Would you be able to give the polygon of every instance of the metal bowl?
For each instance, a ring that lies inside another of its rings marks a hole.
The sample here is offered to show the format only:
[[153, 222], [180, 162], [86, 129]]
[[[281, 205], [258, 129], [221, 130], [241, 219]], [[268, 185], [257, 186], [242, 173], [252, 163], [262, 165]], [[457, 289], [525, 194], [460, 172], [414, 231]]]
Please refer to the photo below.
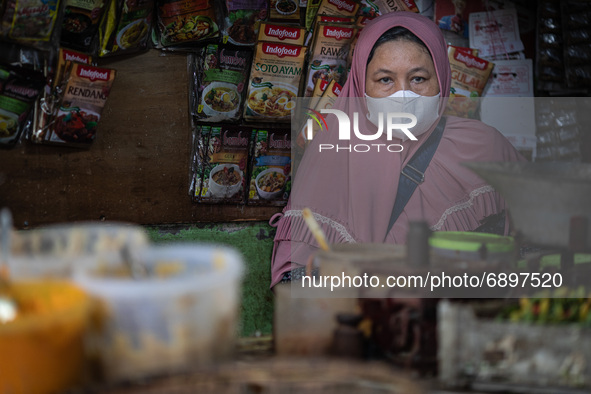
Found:
[[[569, 246], [571, 217], [581, 217], [587, 220], [588, 226], [591, 225], [591, 164], [556, 162], [533, 163], [527, 162], [468, 162], [463, 164], [489, 183], [505, 198], [514, 226], [530, 242], [544, 246], [565, 248]], [[586, 249], [591, 249], [591, 231], [587, 231]]]

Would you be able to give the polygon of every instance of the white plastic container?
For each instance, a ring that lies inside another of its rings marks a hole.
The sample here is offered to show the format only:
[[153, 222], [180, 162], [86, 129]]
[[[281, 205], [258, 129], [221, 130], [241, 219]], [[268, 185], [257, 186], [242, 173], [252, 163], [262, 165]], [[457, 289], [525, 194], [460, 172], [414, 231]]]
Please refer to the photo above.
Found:
[[[169, 244], [145, 248], [140, 256], [141, 265], [153, 273], [143, 277], [116, 277], [98, 273], [106, 267], [83, 267], [74, 274], [74, 280], [101, 303], [103, 325], [92, 333], [88, 341], [88, 354], [98, 362], [101, 380], [111, 381], [122, 381], [187, 370], [194, 366], [214, 362], [231, 354], [237, 335], [238, 308], [244, 262], [238, 253], [229, 248], [195, 244]], [[173, 267], [163, 278], [153, 274], [159, 267]], [[120, 261], [110, 263], [116, 269]]]

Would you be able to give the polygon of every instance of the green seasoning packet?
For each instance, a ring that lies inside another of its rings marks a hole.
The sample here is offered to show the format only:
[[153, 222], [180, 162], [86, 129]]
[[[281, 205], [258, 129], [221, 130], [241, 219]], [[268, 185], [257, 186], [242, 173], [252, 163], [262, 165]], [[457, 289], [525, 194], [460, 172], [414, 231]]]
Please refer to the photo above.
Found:
[[235, 49], [220, 45], [211, 44], [204, 48], [200, 53], [192, 58], [196, 66], [201, 65], [193, 82], [194, 100], [192, 107], [192, 113], [199, 121], [216, 122], [232, 122], [237, 121], [241, 118], [245, 95], [246, 87], [252, 55], [251, 51], [247, 49]]
[[288, 128], [272, 129], [260, 129], [253, 131], [253, 142], [254, 146], [251, 167], [250, 183], [247, 204], [286, 205], [291, 188], [291, 130]]
[[23, 131], [27, 115], [32, 105], [42, 90], [45, 84], [45, 80], [42, 74], [37, 72], [4, 65], [0, 65], [0, 145], [11, 146], [17, 143]]

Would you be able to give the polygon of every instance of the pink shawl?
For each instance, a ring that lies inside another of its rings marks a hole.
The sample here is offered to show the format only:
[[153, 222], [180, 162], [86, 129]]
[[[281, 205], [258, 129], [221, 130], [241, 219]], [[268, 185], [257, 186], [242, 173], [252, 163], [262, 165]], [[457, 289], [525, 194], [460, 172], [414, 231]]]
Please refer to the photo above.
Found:
[[[362, 243], [405, 243], [409, 220], [426, 220], [433, 231], [444, 230], [470, 231], [478, 227], [482, 219], [505, 209], [505, 202], [493, 188], [460, 163], [470, 161], [519, 161], [524, 159], [497, 130], [476, 120], [448, 117], [444, 133], [438, 148], [425, 174], [425, 182], [418, 186], [393, 228], [386, 234], [399, 182], [400, 171], [434, 129], [418, 137], [418, 141], [407, 140], [401, 143], [405, 149], [399, 153], [354, 153], [327, 151], [318, 152], [318, 144], [340, 144], [334, 132], [321, 132], [316, 135], [305, 155], [295, 177], [289, 203], [282, 212], [271, 219], [271, 224], [277, 226], [272, 264], [272, 286], [279, 282], [283, 274], [291, 269], [291, 264], [305, 265], [309, 257], [319, 246], [303, 221], [301, 210], [306, 207], [310, 208], [326, 235], [329, 243], [357, 242]], [[450, 69], [445, 41], [437, 25], [427, 18], [411, 12], [393, 12], [374, 19], [363, 30], [356, 45], [350, 73], [341, 94], [333, 107], [347, 112], [351, 101], [341, 98], [364, 97], [366, 63], [373, 45], [382, 34], [394, 26], [403, 26], [420, 38], [430, 51], [438, 77], [441, 96], [448, 97], [451, 83]], [[366, 129], [376, 128], [363, 117]], [[446, 107], [441, 104], [440, 117]], [[326, 120], [336, 117], [327, 114]], [[328, 130], [332, 130], [330, 120]], [[352, 137], [351, 144], [356, 142]]]

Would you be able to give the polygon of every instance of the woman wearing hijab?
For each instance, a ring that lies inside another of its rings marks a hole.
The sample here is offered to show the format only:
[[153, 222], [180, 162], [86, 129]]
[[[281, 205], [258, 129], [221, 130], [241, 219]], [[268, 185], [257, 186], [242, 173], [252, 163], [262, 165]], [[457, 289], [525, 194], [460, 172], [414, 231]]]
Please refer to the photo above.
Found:
[[[460, 163], [474, 161], [520, 161], [525, 160], [497, 130], [477, 120], [443, 116], [452, 81], [445, 40], [436, 24], [427, 18], [410, 12], [393, 12], [374, 19], [363, 29], [356, 44], [349, 76], [333, 107], [350, 115], [357, 111], [368, 115], [358, 117], [358, 129], [370, 134], [385, 128], [379, 119], [380, 115], [394, 106], [389, 100], [409, 100], [416, 116], [416, 125], [409, 134], [398, 131], [382, 135], [379, 141], [384, 146], [394, 143], [397, 149], [361, 153], [320, 148], [341, 145], [334, 115], [326, 115], [329, 131], [317, 133], [306, 151], [295, 177], [290, 200], [284, 211], [270, 220], [277, 227], [272, 263], [272, 286], [283, 280], [291, 280], [292, 267], [304, 266], [319, 246], [303, 220], [302, 209], [309, 207], [330, 243], [405, 243], [409, 221], [425, 220], [433, 231], [472, 231], [478, 228], [486, 218], [502, 214], [506, 203], [493, 188]], [[403, 177], [409, 178], [409, 161], [423, 147], [434, 145], [433, 156], [401, 212], [392, 224], [393, 210]], [[360, 139], [356, 133], [351, 133], [350, 145], [378, 143]], [[508, 232], [507, 219], [503, 231]]]

